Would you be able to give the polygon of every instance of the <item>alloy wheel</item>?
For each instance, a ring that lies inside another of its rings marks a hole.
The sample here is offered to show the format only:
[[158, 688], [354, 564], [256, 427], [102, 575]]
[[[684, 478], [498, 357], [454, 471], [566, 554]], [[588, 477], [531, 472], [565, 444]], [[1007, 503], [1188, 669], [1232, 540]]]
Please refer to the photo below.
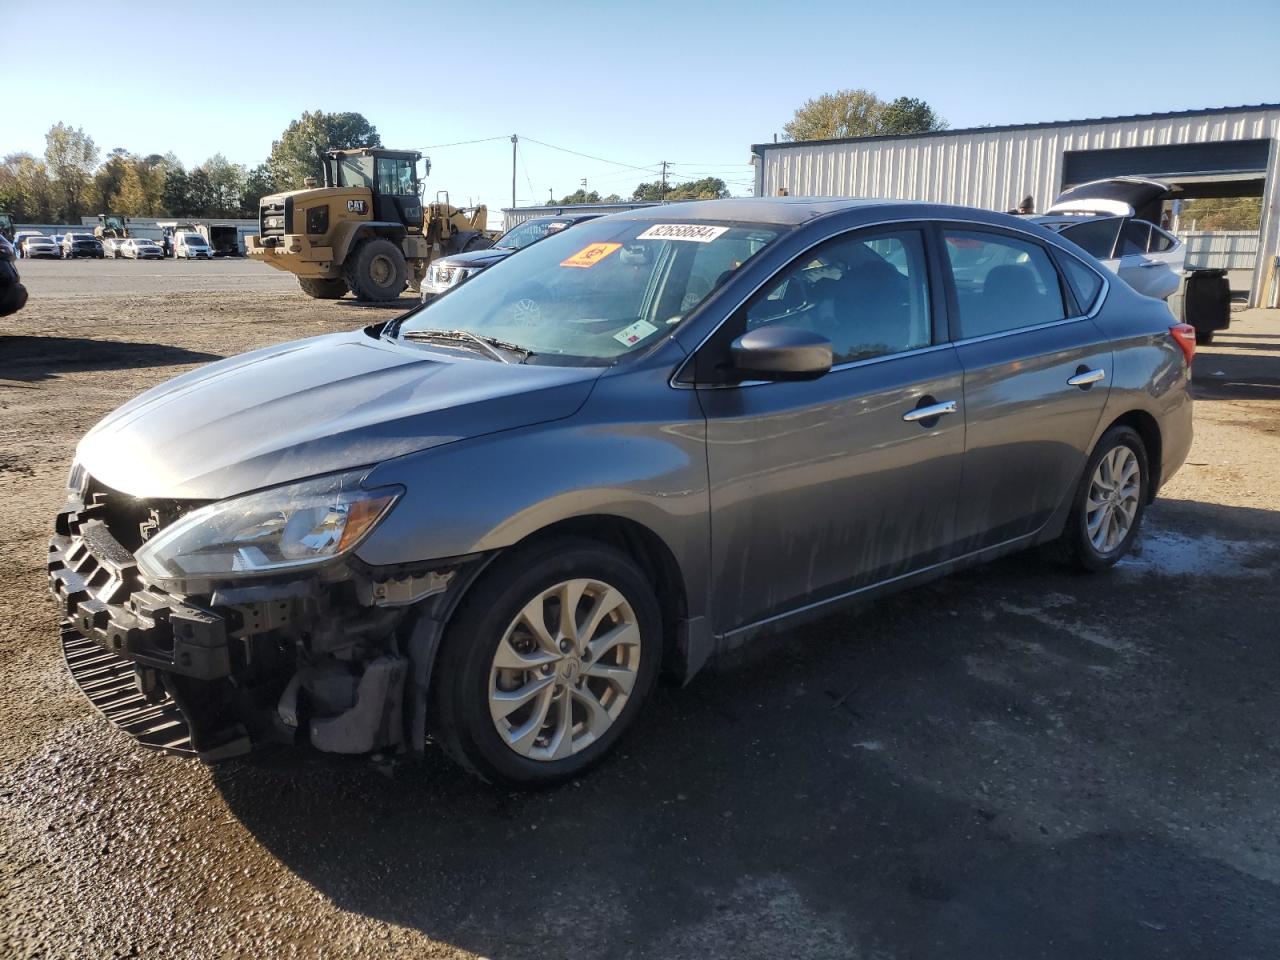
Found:
[[619, 590], [601, 580], [577, 578], [551, 585], [525, 604], [506, 629], [492, 659], [488, 691], [490, 715], [503, 742], [514, 752], [532, 760], [551, 761], [568, 758], [599, 740], [616, 723], [635, 687], [642, 653], [640, 630], [633, 607]]
[[1086, 532], [1093, 547], [1100, 555], [1107, 555], [1118, 549], [1133, 527], [1138, 511], [1141, 488], [1141, 471], [1137, 457], [1128, 445], [1119, 444], [1106, 453], [1099, 461], [1092, 476], [1085, 509]]

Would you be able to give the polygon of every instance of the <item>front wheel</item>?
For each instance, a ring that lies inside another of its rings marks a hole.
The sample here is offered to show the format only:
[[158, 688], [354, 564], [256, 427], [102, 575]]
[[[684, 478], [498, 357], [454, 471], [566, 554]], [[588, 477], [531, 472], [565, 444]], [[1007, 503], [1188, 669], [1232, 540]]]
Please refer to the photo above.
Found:
[[374, 238], [361, 243], [355, 250], [351, 251], [344, 267], [344, 275], [347, 285], [358, 299], [369, 301], [389, 301], [397, 299], [406, 287], [407, 265], [403, 252], [398, 245], [384, 238]]
[[521, 550], [499, 560], [468, 593], [447, 632], [437, 666], [432, 701], [432, 732], [454, 759], [487, 781], [516, 786], [544, 786], [572, 777], [603, 757], [631, 725], [657, 678], [662, 649], [662, 619], [652, 588], [630, 557], [612, 548], [589, 540], [561, 539]]
[[347, 283], [342, 279], [306, 278], [299, 277], [298, 282], [303, 292], [316, 299], [340, 299], [347, 291]]
[[1139, 433], [1126, 426], [1116, 426], [1107, 431], [1097, 444], [1087, 463], [1067, 524], [1060, 539], [1060, 545], [1068, 560], [1083, 571], [1096, 572], [1110, 568], [1128, 552], [1139, 530], [1148, 498], [1149, 468], [1146, 447]]

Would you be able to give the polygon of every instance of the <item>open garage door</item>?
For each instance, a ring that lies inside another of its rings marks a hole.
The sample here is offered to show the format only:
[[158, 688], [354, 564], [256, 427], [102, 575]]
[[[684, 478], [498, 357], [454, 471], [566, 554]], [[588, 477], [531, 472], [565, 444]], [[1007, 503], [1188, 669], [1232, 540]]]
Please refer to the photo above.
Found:
[[1230, 195], [1241, 195], [1237, 190], [1244, 174], [1253, 174], [1254, 178], [1244, 177], [1243, 182], [1256, 178], [1260, 184], [1265, 175], [1270, 154], [1271, 141], [1267, 139], [1150, 146], [1094, 150], [1073, 150], [1064, 152], [1063, 189], [1091, 181], [1123, 176], [1139, 176], [1170, 182], [1186, 176], [1190, 182], [1207, 185], [1216, 179], [1232, 182], [1234, 187]]

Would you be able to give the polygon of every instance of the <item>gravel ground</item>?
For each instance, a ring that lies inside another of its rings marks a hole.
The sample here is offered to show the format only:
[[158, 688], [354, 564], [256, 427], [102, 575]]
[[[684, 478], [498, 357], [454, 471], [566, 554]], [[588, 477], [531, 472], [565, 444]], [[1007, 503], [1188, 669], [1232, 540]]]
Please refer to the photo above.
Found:
[[472, 782], [439, 757], [384, 768], [305, 755], [264, 756], [215, 768], [143, 751], [97, 716], [64, 673], [43, 577], [44, 542], [75, 440], [114, 404], [197, 363], [282, 340], [351, 327], [385, 313], [302, 297], [289, 277], [238, 262], [23, 264], [31, 304], [0, 324], [0, 656], [0, 955], [7, 957], [801, 957], [806, 958], [1273, 957], [1280, 938], [1280, 704], [1277, 700], [1280, 532], [1280, 311], [1237, 314], [1232, 329], [1196, 359], [1197, 437], [1189, 462], [1150, 511], [1140, 552], [1106, 577], [1072, 576], [1033, 556], [1016, 557], [806, 628], [679, 688], [663, 686], [620, 755], [577, 783], [532, 796], [501, 793]]

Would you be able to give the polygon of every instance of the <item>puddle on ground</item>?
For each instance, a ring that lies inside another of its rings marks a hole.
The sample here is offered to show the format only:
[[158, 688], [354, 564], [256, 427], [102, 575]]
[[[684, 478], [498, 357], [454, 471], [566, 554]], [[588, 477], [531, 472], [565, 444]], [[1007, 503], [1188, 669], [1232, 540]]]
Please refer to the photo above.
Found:
[[1118, 562], [1117, 569], [1122, 571], [1168, 575], [1198, 574], [1222, 577], [1255, 577], [1272, 576], [1276, 572], [1272, 565], [1258, 562], [1258, 556], [1275, 545], [1269, 541], [1249, 541], [1225, 539], [1210, 535], [1196, 537], [1157, 528], [1146, 527], [1129, 555]]

